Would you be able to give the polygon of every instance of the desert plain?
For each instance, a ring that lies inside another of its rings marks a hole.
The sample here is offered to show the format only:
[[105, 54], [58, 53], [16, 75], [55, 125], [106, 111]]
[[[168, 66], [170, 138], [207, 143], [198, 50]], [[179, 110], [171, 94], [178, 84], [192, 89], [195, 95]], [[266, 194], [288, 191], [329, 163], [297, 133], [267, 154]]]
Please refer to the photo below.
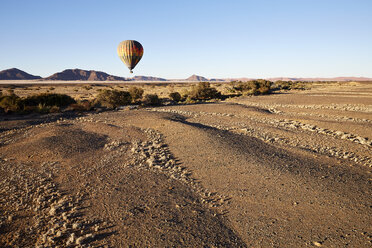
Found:
[[[268, 95], [235, 97], [221, 101], [196, 104], [178, 104], [154, 107], [125, 107], [109, 111], [67, 112], [60, 114], [0, 115], [0, 247], [372, 247], [372, 82], [344, 82], [331, 84], [313, 84], [309, 90], [283, 91]], [[37, 92], [54, 92], [67, 94], [79, 99], [88, 99], [96, 94], [98, 88], [127, 89], [131, 83], [106, 83], [79, 84], [18, 84], [12, 88], [17, 95], [23, 96]], [[145, 91], [167, 96], [172, 91], [181, 91], [187, 84], [154, 84], [141, 84]], [[223, 92], [225, 83], [211, 84]], [[5, 91], [9, 86], [5, 84], [0, 86]]]

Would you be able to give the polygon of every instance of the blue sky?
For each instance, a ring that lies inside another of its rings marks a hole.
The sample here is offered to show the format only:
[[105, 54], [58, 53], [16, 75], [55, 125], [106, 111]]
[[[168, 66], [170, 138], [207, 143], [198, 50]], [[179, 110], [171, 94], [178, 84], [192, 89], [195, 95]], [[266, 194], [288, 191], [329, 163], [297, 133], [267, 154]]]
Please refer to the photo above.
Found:
[[130, 1], [60, 0], [0, 0], [0, 70], [16, 67], [32, 74], [44, 76], [70, 68], [90, 69], [104, 71], [110, 74], [127, 77], [132, 76], [117, 55], [116, 49], [121, 40], [134, 39], [144, 45], [144, 56], [135, 69], [133, 75], [148, 75], [169, 78], [185, 78], [193, 74], [201, 75], [210, 78], [247, 77], [261, 78], [282, 76], [297, 77], [372, 76], [372, 0], [230, 0], [146, 1], [134, 0]]

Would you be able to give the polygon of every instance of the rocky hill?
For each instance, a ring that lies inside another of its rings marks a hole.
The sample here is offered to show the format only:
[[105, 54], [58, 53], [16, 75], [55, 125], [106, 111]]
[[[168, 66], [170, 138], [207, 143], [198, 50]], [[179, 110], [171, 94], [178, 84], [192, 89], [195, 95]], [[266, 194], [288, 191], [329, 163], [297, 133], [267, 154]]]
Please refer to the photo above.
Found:
[[157, 77], [147, 76], [136, 76], [132, 78], [132, 80], [137, 81], [167, 81], [167, 79]]
[[69, 81], [73, 80], [92, 81], [128, 81], [128, 79], [121, 77], [114, 76], [103, 72], [91, 70], [73, 69], [68, 69], [61, 72], [57, 73], [56, 73], [48, 77], [44, 78], [44, 80], [56, 80]]
[[25, 72], [16, 68], [13, 68], [1, 71], [0, 72], [0, 80], [26, 80], [41, 79], [41, 77], [39, 76], [32, 75]]
[[207, 78], [200, 76], [194, 74], [194, 75], [191, 76], [186, 79], [186, 81], [209, 81]]

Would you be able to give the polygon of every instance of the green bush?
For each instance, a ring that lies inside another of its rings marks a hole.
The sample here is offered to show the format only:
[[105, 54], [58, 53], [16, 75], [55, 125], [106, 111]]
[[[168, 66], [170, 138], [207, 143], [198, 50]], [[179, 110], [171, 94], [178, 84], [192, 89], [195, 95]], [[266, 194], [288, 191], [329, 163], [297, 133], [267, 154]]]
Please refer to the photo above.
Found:
[[283, 90], [290, 90], [292, 86], [292, 83], [294, 82], [290, 81], [285, 81], [279, 80], [275, 82], [275, 86], [276, 85], [278, 89]]
[[3, 109], [5, 113], [16, 112], [18, 112], [21, 108], [21, 103], [20, 105], [21, 98], [14, 94], [10, 94], [12, 95], [4, 95], [0, 96], [0, 108], [2, 108]]
[[128, 90], [132, 99], [133, 104], [134, 103], [138, 101], [138, 100], [142, 98], [144, 91], [142, 88], [134, 87], [136, 86], [131, 86]]
[[[57, 106], [48, 106], [44, 104], [40, 103], [39, 102], [38, 106], [31, 106], [30, 110], [32, 110], [32, 112], [37, 112], [41, 114], [45, 114], [53, 112], [53, 113], [58, 112], [59, 112], [60, 108]], [[28, 111], [23, 111], [26, 112]]]
[[51, 106], [64, 107], [76, 102], [73, 98], [69, 96], [64, 94], [60, 94], [42, 93], [43, 94], [34, 95], [24, 98], [21, 100], [21, 104], [23, 107], [28, 106], [39, 106], [39, 104], [46, 106], [53, 107]]
[[181, 101], [182, 98], [180, 93], [178, 92], [173, 92], [169, 94], [169, 96], [173, 101], [177, 102]]
[[143, 104], [149, 106], [156, 106], [161, 105], [161, 100], [158, 96], [157, 94], [148, 94], [144, 96], [143, 100]]
[[212, 87], [210, 87], [210, 83], [208, 82], [199, 82], [198, 85], [194, 86], [192, 86], [192, 88], [187, 97], [191, 99], [192, 100], [208, 100], [212, 99], [219, 98], [221, 97], [221, 93], [216, 89]]
[[252, 80], [244, 82], [240, 81], [235, 82], [231, 82], [232, 87], [232, 91], [236, 91], [240, 92], [245, 95], [254, 95], [267, 94], [271, 93], [271, 87], [273, 83], [273, 82], [267, 80], [259, 79], [257, 80]]
[[123, 105], [127, 105], [131, 103], [131, 97], [130, 93], [126, 91], [110, 90], [103, 90], [98, 94], [97, 98], [97, 102], [101, 105], [106, 107], [113, 108]]
[[279, 80], [275, 82], [276, 88], [280, 90], [305, 90], [310, 88], [311, 82], [301, 81], [283, 81]]

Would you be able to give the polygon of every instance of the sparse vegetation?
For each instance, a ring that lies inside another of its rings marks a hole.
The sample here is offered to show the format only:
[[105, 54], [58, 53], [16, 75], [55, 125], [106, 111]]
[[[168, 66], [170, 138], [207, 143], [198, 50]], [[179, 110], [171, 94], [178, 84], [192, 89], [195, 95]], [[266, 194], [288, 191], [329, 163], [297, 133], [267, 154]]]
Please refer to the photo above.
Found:
[[196, 85], [197, 86], [192, 86], [192, 87], [191, 91], [188, 92], [187, 97], [190, 100], [206, 100], [217, 99], [221, 97], [221, 93], [216, 89], [212, 87], [211, 87], [209, 82], [201, 82]]
[[14, 89], [10, 88], [11, 89], [7, 89], [7, 93], [10, 95], [14, 94]]
[[169, 94], [169, 96], [171, 99], [172, 100], [176, 102], [180, 102], [182, 98], [180, 93], [178, 92], [173, 92]]
[[82, 100], [84, 101], [79, 101], [75, 103], [69, 105], [67, 109], [68, 110], [83, 112], [86, 111], [90, 111], [94, 109], [94, 103], [90, 101], [86, 100]]
[[96, 101], [99, 105], [110, 108], [115, 108], [122, 105], [127, 105], [131, 103], [132, 99], [130, 94], [128, 91], [108, 90], [102, 90], [98, 95]]
[[141, 99], [143, 95], [144, 91], [143, 89], [138, 87], [132, 86], [128, 89], [128, 90], [132, 99], [133, 104], [134, 103]]
[[45, 113], [54, 112], [58, 112], [61, 107], [65, 107], [76, 102], [73, 98], [67, 95], [59, 94], [50, 94], [44, 93], [42, 94], [34, 95], [27, 97], [21, 98], [14, 94], [6, 95], [0, 97], [0, 106], [4, 111], [5, 113], [18, 112], [26, 112], [24, 113], [33, 112]]
[[[310, 87], [313, 82], [299, 81], [284, 81], [278, 80], [280, 81], [276, 81], [274, 85], [276, 90], [303, 90], [310, 89]], [[327, 82], [318, 82], [321, 83], [329, 83]]]
[[244, 82], [240, 81], [234, 81], [230, 83], [231, 87], [230, 93], [231, 92], [236, 92], [240, 93], [244, 95], [258, 95], [269, 94], [271, 91], [271, 86], [273, 82], [266, 80], [261, 79], [257, 80], [252, 80]]
[[[0, 113], [23, 113], [36, 112], [43, 113], [63, 111], [88, 111], [98, 107], [111, 109], [122, 105], [137, 104], [152, 106], [175, 103], [191, 104], [208, 101], [223, 100], [230, 97], [234, 97], [244, 95], [262, 95], [277, 91], [309, 89], [313, 85], [318, 85], [338, 82], [279, 81], [273, 82], [261, 79], [259, 80], [252, 80], [244, 82], [240, 81], [236, 81], [229, 83], [217, 83], [201, 82], [190, 85], [191, 84], [144, 84], [140, 86], [131, 84], [122, 86], [114, 85], [95, 84], [87, 85], [79, 85], [75, 84], [67, 86], [58, 87], [54, 85], [38, 86], [19, 86], [9, 85], [3, 86], [0, 90]], [[67, 95], [59, 94], [51, 94], [57, 92], [66, 92]], [[144, 91], [148, 91], [148, 95], [144, 96]]]
[[156, 106], [161, 105], [161, 100], [158, 96], [157, 94], [148, 94], [144, 96], [143, 100], [143, 104], [147, 106]]
[[20, 99], [17, 95], [13, 94], [9, 94], [11, 95], [4, 95], [0, 96], [0, 108], [2, 108], [5, 113], [7, 113], [16, 112], [20, 110]]
[[53, 94], [41, 93], [43, 94], [34, 95], [24, 98], [21, 101], [21, 105], [24, 106], [37, 106], [41, 104], [45, 106], [50, 106], [65, 107], [71, 104], [76, 102], [73, 98], [67, 95], [61, 94]]
[[89, 85], [86, 85], [81, 88], [84, 88], [86, 90], [91, 90], [93, 87]]

